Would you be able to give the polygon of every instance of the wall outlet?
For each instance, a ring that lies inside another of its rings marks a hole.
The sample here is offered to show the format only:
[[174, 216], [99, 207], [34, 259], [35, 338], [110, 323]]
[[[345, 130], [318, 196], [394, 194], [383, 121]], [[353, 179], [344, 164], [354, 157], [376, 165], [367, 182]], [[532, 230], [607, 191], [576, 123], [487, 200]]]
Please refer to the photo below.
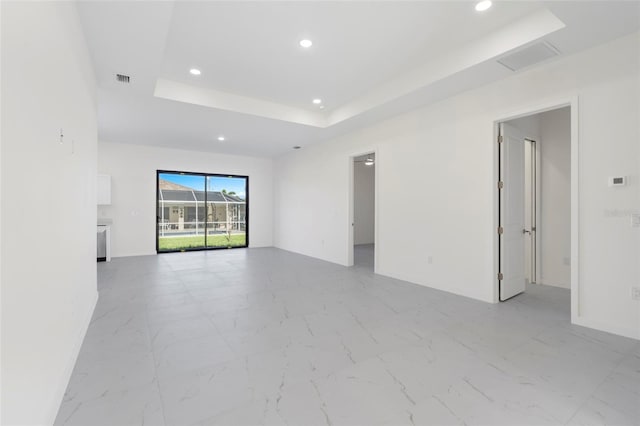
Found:
[[631, 217], [632, 219], [632, 227], [640, 227], [640, 213], [632, 213]]
[[429, 264], [433, 264], [433, 258], [432, 256], [428, 256], [427, 259], [427, 263]]
[[571, 258], [569, 257], [564, 257], [563, 260], [563, 264], [566, 266], [570, 266], [571, 264]]
[[633, 300], [637, 300], [640, 301], [640, 287], [632, 287], [631, 290], [631, 296]]

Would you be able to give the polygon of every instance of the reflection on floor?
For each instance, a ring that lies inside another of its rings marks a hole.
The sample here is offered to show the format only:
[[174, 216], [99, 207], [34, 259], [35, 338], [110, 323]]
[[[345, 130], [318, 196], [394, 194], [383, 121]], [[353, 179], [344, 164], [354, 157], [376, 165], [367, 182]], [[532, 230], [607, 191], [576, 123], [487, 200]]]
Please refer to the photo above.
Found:
[[376, 275], [362, 267], [347, 268], [272, 248], [170, 254], [119, 259], [98, 265], [100, 299], [55, 424], [60, 425], [290, 425], [561, 424], [639, 424], [640, 348], [639, 342], [569, 324], [569, 291], [556, 288], [529, 285], [527, 293], [501, 304], [489, 304]]

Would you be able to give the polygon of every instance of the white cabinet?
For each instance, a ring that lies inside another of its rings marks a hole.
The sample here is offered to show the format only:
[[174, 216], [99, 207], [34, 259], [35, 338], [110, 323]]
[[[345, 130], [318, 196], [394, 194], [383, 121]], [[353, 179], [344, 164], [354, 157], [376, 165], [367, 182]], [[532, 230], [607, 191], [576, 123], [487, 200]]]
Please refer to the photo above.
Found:
[[97, 205], [111, 205], [111, 179], [110, 175], [99, 174], [97, 181]]

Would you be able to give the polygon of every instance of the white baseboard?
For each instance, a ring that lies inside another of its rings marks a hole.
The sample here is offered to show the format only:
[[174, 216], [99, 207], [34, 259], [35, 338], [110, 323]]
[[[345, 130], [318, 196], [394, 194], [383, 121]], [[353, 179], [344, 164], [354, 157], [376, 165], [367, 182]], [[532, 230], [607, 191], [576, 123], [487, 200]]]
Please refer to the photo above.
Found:
[[569, 289], [570, 291], [571, 287], [570, 284], [564, 285], [566, 284], [558, 284], [553, 282], [549, 282], [546, 280], [542, 279], [536, 281], [535, 284], [550, 286], [560, 288]]
[[85, 317], [85, 319], [72, 349], [70, 358], [62, 373], [58, 388], [52, 400], [52, 405], [49, 411], [49, 422], [46, 423], [53, 426], [73, 371], [83, 342], [88, 329], [100, 294], [96, 291], [95, 296]]
[[155, 256], [158, 254], [154, 251], [152, 252], [141, 252], [121, 253], [115, 254], [115, 256], [112, 252], [112, 258], [136, 257], [143, 256]]
[[631, 328], [620, 327], [615, 325], [594, 321], [584, 317], [577, 317], [571, 319], [573, 324], [606, 332], [637, 340], [640, 340], [640, 330]]

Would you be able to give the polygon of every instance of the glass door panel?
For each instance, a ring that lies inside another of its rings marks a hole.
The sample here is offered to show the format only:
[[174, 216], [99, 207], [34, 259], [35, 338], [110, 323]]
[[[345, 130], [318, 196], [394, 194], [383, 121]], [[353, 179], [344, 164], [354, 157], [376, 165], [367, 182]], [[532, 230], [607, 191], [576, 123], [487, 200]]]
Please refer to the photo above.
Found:
[[205, 238], [206, 234], [205, 211], [205, 176], [196, 174], [173, 172], [160, 172], [158, 176], [157, 198], [158, 202], [157, 211], [158, 211], [157, 248], [158, 252], [167, 251], [179, 251], [206, 247]]
[[207, 247], [221, 248], [226, 247], [247, 247], [247, 205], [248, 181], [247, 177], [231, 176], [207, 175]]

